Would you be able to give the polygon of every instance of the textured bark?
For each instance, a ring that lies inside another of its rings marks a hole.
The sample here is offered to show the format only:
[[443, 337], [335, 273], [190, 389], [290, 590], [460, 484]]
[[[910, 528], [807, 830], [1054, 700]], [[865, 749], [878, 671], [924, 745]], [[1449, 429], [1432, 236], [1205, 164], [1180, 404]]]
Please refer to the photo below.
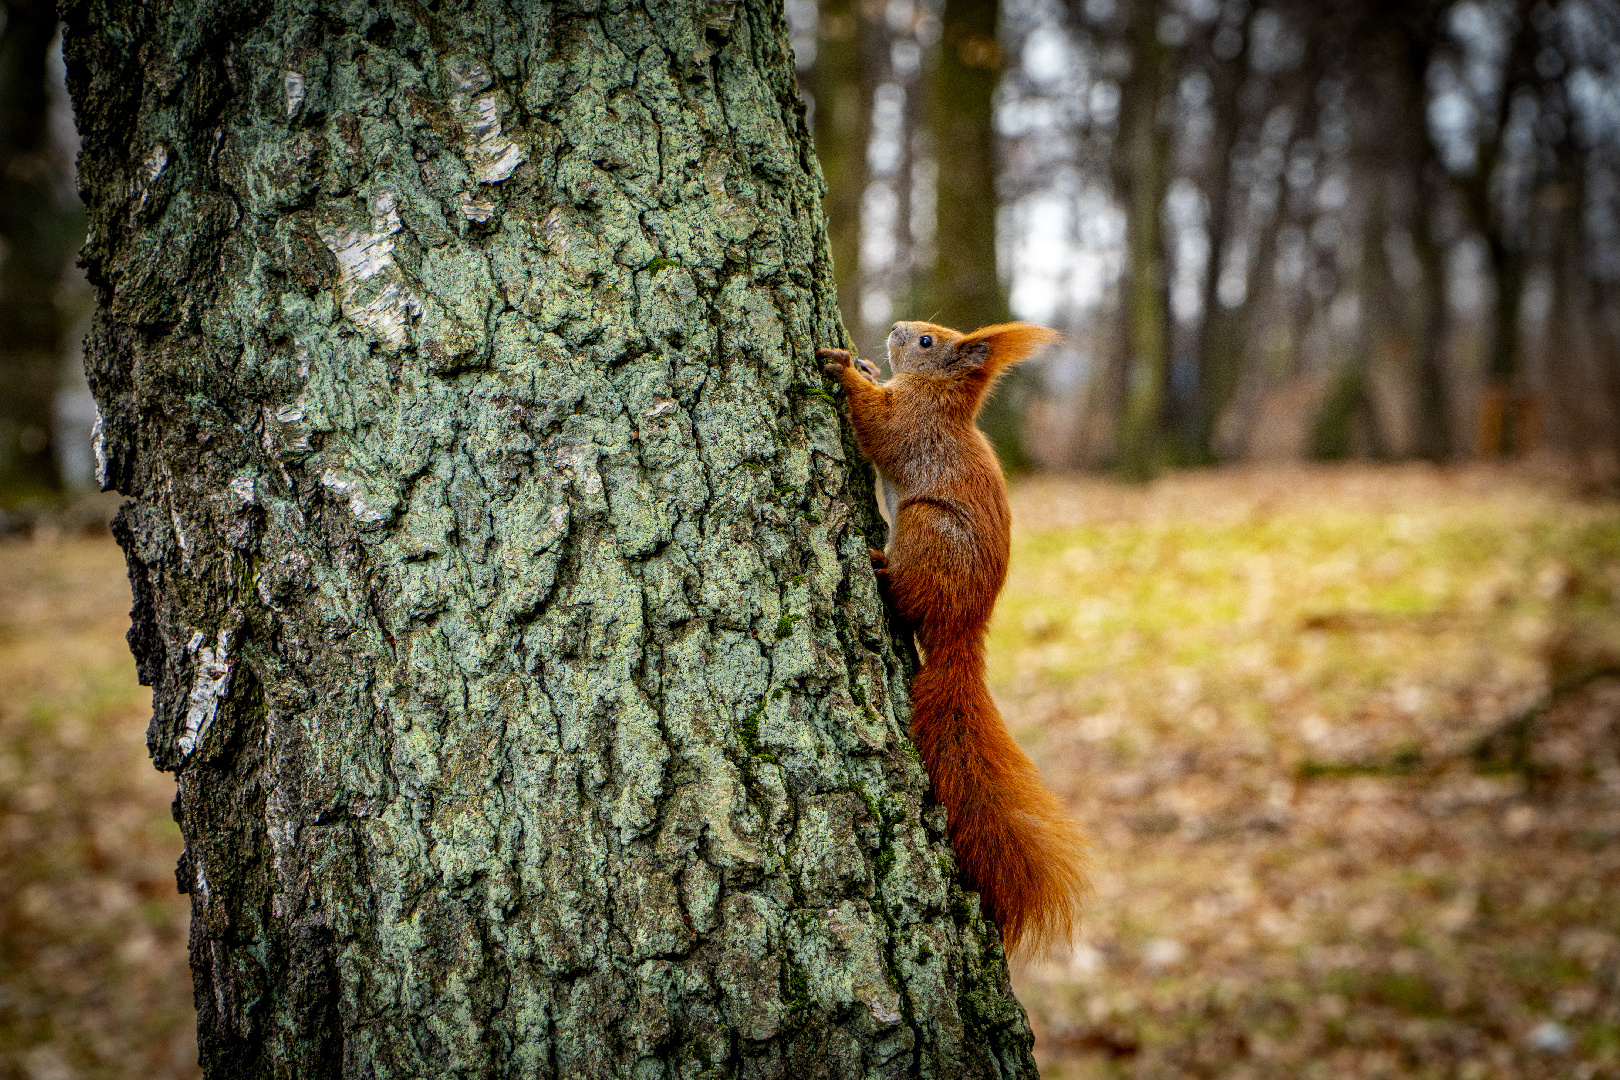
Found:
[[1028, 1025], [1009, 991], [999, 938], [953, 881], [943, 822], [909, 743], [904, 680], [865, 553], [881, 536], [866, 473], [810, 356], [839, 332], [817, 177], [777, 5], [194, 3], [81, 0], [67, 5], [70, 78], [84, 135], [90, 271], [101, 299], [87, 361], [102, 410], [106, 481], [133, 496], [117, 519], [136, 597], [130, 641], [155, 698], [149, 745], [159, 766], [177, 771], [203, 1065], [218, 1076], [1033, 1076]]

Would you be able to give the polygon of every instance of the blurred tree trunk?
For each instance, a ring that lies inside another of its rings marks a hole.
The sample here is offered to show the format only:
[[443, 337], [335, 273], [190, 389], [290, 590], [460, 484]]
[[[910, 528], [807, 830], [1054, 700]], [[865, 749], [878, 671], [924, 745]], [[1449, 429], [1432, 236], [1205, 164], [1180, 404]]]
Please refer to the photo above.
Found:
[[905, 674], [886, 629], [866, 554], [882, 530], [849, 432], [823, 391], [810, 348], [839, 337], [827, 242], [779, 4], [642, 9], [391, 4], [343, 10], [276, 0], [208, 5], [72, 0], [64, 11], [93, 228], [86, 258], [101, 301], [88, 351], [109, 480], [131, 497], [116, 522], [136, 593], [130, 641], [155, 700], [149, 742], [157, 765], [177, 772], [202, 1062], [210, 1077], [1034, 1076], [1028, 1025], [1010, 993], [997, 935], [950, 879], [943, 813], [925, 810], [926, 779], [906, 740]]
[[823, 0], [818, 9], [816, 59], [810, 74], [814, 104], [814, 145], [828, 189], [823, 201], [830, 241], [839, 307], [844, 325], [852, 332], [861, 326], [860, 220], [862, 199], [867, 183], [866, 152], [871, 130], [875, 59], [870, 55], [879, 32], [864, 19], [862, 6], [851, 0]]
[[[1360, 451], [1377, 458], [1388, 454], [1389, 440], [1380, 429], [1378, 417], [1368, 393], [1374, 359], [1388, 349], [1385, 339], [1400, 320], [1382, 241], [1388, 224], [1383, 197], [1373, 197], [1362, 221], [1361, 255], [1356, 275], [1355, 290], [1361, 312], [1354, 344], [1346, 361], [1334, 373], [1313, 426], [1311, 448], [1313, 457], [1332, 460], [1348, 458]], [[1378, 169], [1366, 169], [1367, 176], [1380, 176]], [[1377, 162], [1383, 155], [1376, 148], [1372, 155]], [[1376, 181], [1366, 186], [1376, 192]]]
[[[1603, 305], [1604, 290], [1594, 279], [1588, 230], [1587, 166], [1565, 84], [1556, 81], [1543, 89], [1541, 108], [1558, 121], [1542, 128], [1557, 134], [1541, 143], [1550, 165], [1533, 195], [1533, 211], [1541, 216], [1546, 235], [1545, 253], [1551, 296], [1544, 332], [1544, 374], [1540, 389], [1517, 370], [1516, 392], [1505, 410], [1515, 453], [1528, 454], [1544, 441], [1587, 465], [1594, 449], [1620, 450], [1620, 345], [1608, 332], [1614, 325], [1614, 310]], [[1610, 484], [1619, 457], [1608, 464]], [[1546, 390], [1548, 399], [1545, 411], [1538, 389]]]
[[[1264, 353], [1257, 340], [1273, 314], [1268, 306], [1279, 288], [1275, 275], [1279, 235], [1289, 219], [1290, 208], [1281, 164], [1274, 175], [1261, 176], [1257, 162], [1249, 165], [1250, 213], [1244, 223], [1251, 251], [1244, 264], [1243, 300], [1229, 309], [1219, 303], [1219, 276], [1225, 244], [1212, 251], [1204, 323], [1201, 329], [1200, 390], [1205, 393], [1211, 456], [1217, 459], [1237, 459], [1246, 455], [1260, 417], [1260, 405], [1269, 380]], [[1255, 74], [1251, 86], [1269, 112], [1281, 109], [1293, 118], [1290, 131], [1282, 140], [1280, 161], [1287, 161], [1292, 143], [1310, 136], [1316, 127], [1320, 105], [1317, 89], [1330, 49], [1324, 34], [1311, 34], [1308, 60], [1289, 76], [1274, 75], [1270, 87]], [[1272, 184], [1277, 192], [1269, 218], [1253, 221], [1255, 185]], [[1323, 13], [1314, 6], [1302, 5], [1293, 9], [1294, 17], [1310, 25]], [[1245, 29], [1241, 53], [1246, 60], [1252, 47]], [[1258, 143], [1264, 125], [1264, 113], [1254, 135]]]
[[1444, 195], [1444, 172], [1428, 128], [1427, 76], [1442, 9], [1438, 3], [1386, 4], [1388, 16], [1374, 24], [1385, 29], [1386, 45], [1392, 58], [1391, 70], [1401, 86], [1398, 136], [1404, 144], [1405, 174], [1411, 189], [1413, 251], [1421, 271], [1421, 330], [1413, 350], [1415, 401], [1415, 453], [1430, 460], [1444, 460], [1453, 454], [1448, 382], [1445, 370], [1445, 349], [1449, 328], [1446, 294], [1445, 250], [1439, 233], [1439, 204]]
[[1121, 86], [1119, 150], [1116, 154], [1117, 183], [1127, 210], [1125, 265], [1122, 290], [1126, 368], [1125, 391], [1118, 439], [1120, 472], [1131, 479], [1147, 478], [1163, 464], [1169, 369], [1170, 317], [1161, 214], [1169, 182], [1169, 140], [1160, 118], [1161, 102], [1169, 81], [1170, 52], [1158, 41], [1156, 4], [1151, 0], [1134, 0], [1130, 24], [1131, 70]]
[[1263, 324], [1263, 299], [1274, 289], [1278, 234], [1286, 217], [1281, 198], [1274, 214], [1258, 231], [1258, 249], [1246, 269], [1245, 299], [1233, 308], [1220, 310], [1212, 326], [1207, 330], [1208, 346], [1215, 356], [1216, 376], [1232, 379], [1220, 411], [1212, 418], [1215, 456], [1224, 460], [1243, 457], [1259, 417], [1258, 407], [1266, 382], [1261, 353], [1256, 343], [1256, 324]]
[[53, 405], [59, 379], [64, 328], [55, 302], [57, 290], [83, 237], [83, 215], [72, 196], [72, 174], [52, 159], [48, 124], [47, 61], [57, 24], [55, 4], [47, 0], [11, 0], [3, 8], [4, 25], [0, 33], [0, 254], [0, 395], [0, 486], [17, 495], [52, 490], [58, 483], [52, 452]]
[[[997, 42], [999, 11], [997, 0], [944, 0], [941, 44], [929, 82], [927, 117], [932, 152], [938, 164], [935, 254], [933, 264], [920, 275], [916, 318], [937, 318], [963, 330], [1004, 321], [1010, 317], [996, 262], [996, 168], [993, 98], [1003, 64]], [[995, 445], [1004, 467], [1019, 470], [1029, 464], [1021, 439], [1022, 396], [1015, 372], [1006, 379], [980, 415], [980, 424]]]
[[[1433, 461], [1441, 461], [1450, 457], [1453, 451], [1444, 356], [1449, 324], [1446, 309], [1444, 252], [1433, 231], [1433, 221], [1430, 210], [1420, 210], [1414, 237], [1414, 252], [1421, 270], [1422, 329], [1416, 343], [1413, 374], [1416, 388], [1415, 451], [1418, 456]], [[1434, 199], [1435, 183], [1420, 183], [1424, 198]]]
[[1189, 396], [1187, 412], [1172, 425], [1181, 438], [1181, 457], [1192, 464], [1214, 461], [1215, 427], [1235, 393], [1242, 360], [1241, 348], [1235, 340], [1236, 318], [1219, 300], [1219, 283], [1223, 264], [1230, 256], [1236, 217], [1231, 213], [1233, 154], [1248, 122], [1241, 97], [1250, 56], [1246, 17], [1237, 23], [1240, 45], [1232, 59], [1211, 63], [1213, 88], [1211, 159], [1205, 190], [1208, 207], [1209, 258], [1202, 287], [1202, 308], [1196, 342], [1196, 385]]
[[1497, 103], [1497, 111], [1480, 142], [1474, 169], [1461, 183], [1463, 202], [1473, 228], [1485, 239], [1491, 265], [1493, 294], [1489, 355], [1477, 435], [1479, 453], [1490, 456], [1525, 449], [1512, 419], [1525, 388], [1520, 383], [1520, 318], [1529, 260], [1525, 233], [1530, 207], [1510, 208], [1502, 204], [1514, 194], [1501, 189], [1499, 173], [1513, 100], [1518, 91], [1533, 84], [1536, 35], [1531, 20], [1532, 0], [1516, 0], [1515, 9], [1516, 26], [1504, 65], [1504, 77]]
[[1481, 400], [1477, 436], [1477, 451], [1484, 456], [1495, 456], [1507, 453], [1522, 453], [1529, 450], [1512, 418], [1524, 392], [1520, 374], [1520, 314], [1528, 269], [1528, 257], [1522, 249], [1509, 246], [1494, 231], [1485, 236], [1492, 269], [1492, 323], [1485, 385]]
[[[1558, 372], [1554, 383], [1556, 414], [1560, 421], [1549, 434], [1557, 449], [1575, 453], [1578, 460], [1583, 449], [1604, 445], [1620, 416], [1613, 407], [1602, 363], [1596, 356], [1597, 327], [1589, 304], [1592, 292], [1583, 264], [1584, 244], [1578, 178], [1561, 169], [1560, 183], [1551, 184], [1540, 193], [1550, 217], [1549, 282], [1552, 294], [1545, 335], [1544, 350]], [[1542, 435], [1541, 402], [1521, 377], [1514, 395], [1504, 395], [1504, 425], [1512, 439], [1511, 448], [1520, 455], [1535, 450]]]

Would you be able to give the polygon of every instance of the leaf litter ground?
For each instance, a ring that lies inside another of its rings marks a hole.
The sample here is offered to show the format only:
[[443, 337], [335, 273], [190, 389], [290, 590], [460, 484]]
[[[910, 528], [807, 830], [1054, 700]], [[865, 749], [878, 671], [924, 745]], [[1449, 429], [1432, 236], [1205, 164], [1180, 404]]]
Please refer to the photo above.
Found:
[[992, 686], [1015, 732], [1091, 832], [1100, 870], [1084, 934], [1071, 950], [1017, 967], [1014, 981], [1035, 1028], [1045, 1077], [1620, 1077], [1620, 503], [1585, 496], [1554, 474], [1481, 469], [1341, 467], [1176, 474], [1142, 489], [1085, 480], [1036, 479], [1015, 487], [1013, 571], [990, 637]]

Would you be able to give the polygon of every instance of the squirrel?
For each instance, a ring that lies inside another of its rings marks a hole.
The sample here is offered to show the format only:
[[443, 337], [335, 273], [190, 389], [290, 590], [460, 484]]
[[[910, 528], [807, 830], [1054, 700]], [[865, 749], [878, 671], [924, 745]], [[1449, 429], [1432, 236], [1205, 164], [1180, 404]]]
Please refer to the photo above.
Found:
[[1003, 370], [1060, 338], [1052, 330], [1019, 322], [987, 326], [967, 334], [925, 322], [899, 322], [887, 338], [893, 378], [878, 384], [875, 367], [841, 349], [817, 349], [816, 357], [845, 390], [857, 439], [897, 502], [888, 550], [870, 552], [880, 589], [915, 635], [923, 660], [912, 684], [912, 734], [948, 823], [961, 874], [1000, 929], [1008, 950], [1030, 945], [1037, 949], [1068, 940], [1089, 889], [1089, 845], [1055, 796], [1042, 785], [1036, 767], [1013, 741], [985, 684], [984, 638], [995, 601], [1005, 582], [1010, 554], [1010, 510], [999, 460], [974, 420], [989, 389]]

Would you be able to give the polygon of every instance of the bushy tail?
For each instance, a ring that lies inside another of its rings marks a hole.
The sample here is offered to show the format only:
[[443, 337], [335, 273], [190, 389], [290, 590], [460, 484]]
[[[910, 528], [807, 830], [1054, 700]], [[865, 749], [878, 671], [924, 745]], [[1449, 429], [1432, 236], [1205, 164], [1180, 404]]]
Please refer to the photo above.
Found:
[[923, 757], [938, 799], [947, 809], [951, 837], [965, 881], [980, 893], [982, 907], [997, 922], [1008, 950], [1021, 945], [1037, 951], [1066, 941], [1078, 922], [1081, 904], [1089, 891], [1089, 846], [1057, 798], [1043, 786], [1033, 763], [1013, 741], [985, 685], [981, 645], [970, 643], [944, 645], [928, 653], [912, 687], [913, 737]]

